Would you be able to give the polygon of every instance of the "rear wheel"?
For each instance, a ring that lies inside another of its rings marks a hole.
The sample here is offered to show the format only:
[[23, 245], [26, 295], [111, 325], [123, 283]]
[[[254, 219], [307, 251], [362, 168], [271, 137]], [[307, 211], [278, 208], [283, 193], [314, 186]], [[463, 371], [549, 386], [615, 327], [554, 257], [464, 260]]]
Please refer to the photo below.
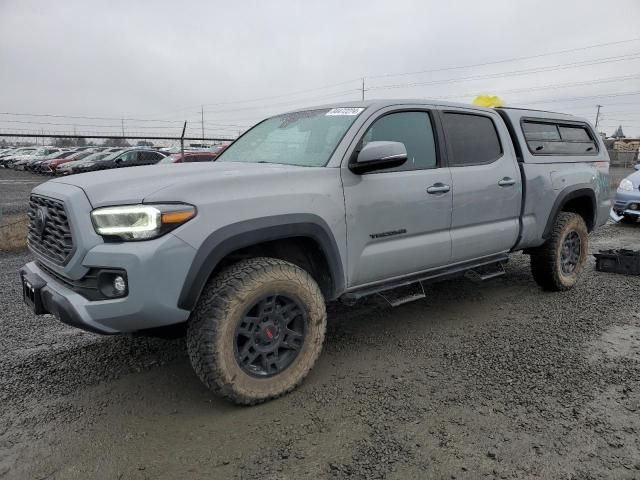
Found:
[[550, 236], [544, 244], [531, 252], [531, 268], [534, 279], [543, 289], [550, 291], [559, 291], [571, 289], [576, 283], [584, 268], [588, 252], [588, 230], [582, 217], [574, 213], [566, 212], [561, 212], [556, 219]]
[[270, 258], [255, 258], [237, 263], [213, 278], [205, 288], [189, 322], [187, 334], [187, 346], [193, 368], [207, 387], [239, 404], [253, 404], [275, 398], [294, 389], [308, 374], [320, 354], [326, 330], [326, 313], [324, 299], [317, 284], [306, 271], [288, 262]]

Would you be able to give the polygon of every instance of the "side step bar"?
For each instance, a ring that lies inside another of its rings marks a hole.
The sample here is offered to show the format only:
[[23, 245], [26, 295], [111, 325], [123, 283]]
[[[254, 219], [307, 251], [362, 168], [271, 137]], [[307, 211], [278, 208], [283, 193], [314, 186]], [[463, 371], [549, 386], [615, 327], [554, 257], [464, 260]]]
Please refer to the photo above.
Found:
[[417, 282], [410, 285], [377, 293], [392, 307], [396, 307], [420, 299], [425, 298], [426, 296], [422, 282]]
[[477, 282], [481, 282], [489, 280], [497, 277], [502, 276], [506, 273], [504, 269], [504, 263], [497, 263], [497, 264], [484, 267], [467, 271], [465, 274], [465, 277], [472, 281]]
[[[478, 262], [468, 262], [454, 266], [429, 271], [416, 274], [375, 285], [355, 289], [344, 294], [339, 299], [345, 303], [350, 304], [363, 297], [374, 294], [379, 294], [392, 306], [396, 306], [425, 297], [422, 282], [434, 282], [461, 276], [465, 276], [475, 281], [485, 281], [505, 274], [504, 265], [508, 260], [508, 254], [503, 254], [486, 258]], [[386, 292], [403, 287], [413, 287], [419, 286], [420, 291], [416, 291], [400, 297]]]

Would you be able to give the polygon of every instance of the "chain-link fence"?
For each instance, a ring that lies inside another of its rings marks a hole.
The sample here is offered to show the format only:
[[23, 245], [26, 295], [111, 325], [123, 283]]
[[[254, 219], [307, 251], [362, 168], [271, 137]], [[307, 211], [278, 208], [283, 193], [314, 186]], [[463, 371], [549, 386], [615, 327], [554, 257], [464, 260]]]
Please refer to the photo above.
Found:
[[612, 167], [630, 168], [640, 162], [639, 155], [639, 151], [621, 151], [609, 149], [608, 151]]

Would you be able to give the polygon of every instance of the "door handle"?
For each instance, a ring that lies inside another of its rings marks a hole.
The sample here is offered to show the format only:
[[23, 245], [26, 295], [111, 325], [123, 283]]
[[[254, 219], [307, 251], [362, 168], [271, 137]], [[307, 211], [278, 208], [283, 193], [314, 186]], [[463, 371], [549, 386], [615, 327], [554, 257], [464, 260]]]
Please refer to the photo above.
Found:
[[431, 186], [426, 189], [427, 193], [432, 194], [445, 193], [450, 191], [450, 186], [444, 184], [440, 182], [438, 182]]
[[498, 185], [502, 187], [511, 186], [515, 185], [517, 181], [509, 177], [505, 177], [498, 181]]

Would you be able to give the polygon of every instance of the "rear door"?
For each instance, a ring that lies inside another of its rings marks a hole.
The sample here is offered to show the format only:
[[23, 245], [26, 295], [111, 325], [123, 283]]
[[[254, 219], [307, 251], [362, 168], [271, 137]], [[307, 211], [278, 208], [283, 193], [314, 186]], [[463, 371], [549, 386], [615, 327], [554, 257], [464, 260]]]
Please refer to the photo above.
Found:
[[125, 153], [115, 159], [116, 166], [127, 167], [134, 166], [138, 164], [139, 154], [141, 152], [134, 150]]
[[452, 264], [508, 251], [515, 245], [519, 229], [519, 219], [522, 194], [521, 178], [514, 150], [505, 125], [495, 112], [456, 108], [444, 108], [441, 112], [447, 147], [447, 157], [451, 172], [453, 192], [453, 202], [451, 232], [452, 240]]
[[141, 152], [141, 165], [150, 165], [158, 163], [165, 156], [160, 153], [152, 151]]
[[424, 107], [413, 109], [386, 108], [367, 121], [354, 141], [353, 150], [349, 156], [354, 155], [369, 141], [395, 141], [404, 143], [408, 154], [408, 161], [400, 167], [356, 175], [343, 164], [342, 177], [345, 197], [348, 250], [348, 281], [350, 287], [364, 285], [446, 265], [450, 261], [451, 249], [450, 225], [452, 200], [450, 171], [442, 162], [442, 152], [439, 146], [439, 125], [435, 113]]

